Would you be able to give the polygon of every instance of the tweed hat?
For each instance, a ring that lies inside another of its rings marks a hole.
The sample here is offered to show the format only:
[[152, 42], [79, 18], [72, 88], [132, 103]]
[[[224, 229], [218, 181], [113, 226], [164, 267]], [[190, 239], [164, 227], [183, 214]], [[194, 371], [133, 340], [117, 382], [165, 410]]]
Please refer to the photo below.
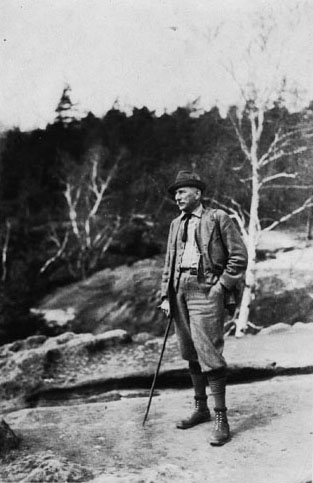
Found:
[[199, 175], [193, 172], [187, 170], [183, 170], [178, 172], [175, 182], [171, 184], [168, 188], [169, 193], [173, 195], [174, 194], [176, 189], [183, 187], [195, 187], [201, 190], [203, 192], [206, 186], [204, 182], [201, 179]]

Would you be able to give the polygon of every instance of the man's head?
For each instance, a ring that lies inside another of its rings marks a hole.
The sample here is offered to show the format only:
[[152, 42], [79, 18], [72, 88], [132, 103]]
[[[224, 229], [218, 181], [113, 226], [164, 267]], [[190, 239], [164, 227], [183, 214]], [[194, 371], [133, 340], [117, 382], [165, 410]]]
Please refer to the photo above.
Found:
[[205, 188], [205, 183], [201, 179], [199, 175], [193, 172], [184, 170], [186, 171], [179, 171], [176, 178], [175, 182], [169, 186], [168, 190], [170, 194], [175, 195], [175, 199], [181, 211], [191, 212], [200, 205], [201, 195]]
[[177, 188], [175, 192], [175, 200], [180, 210], [190, 214], [194, 210], [200, 205], [201, 197], [201, 190], [198, 188], [186, 186], [185, 187]]

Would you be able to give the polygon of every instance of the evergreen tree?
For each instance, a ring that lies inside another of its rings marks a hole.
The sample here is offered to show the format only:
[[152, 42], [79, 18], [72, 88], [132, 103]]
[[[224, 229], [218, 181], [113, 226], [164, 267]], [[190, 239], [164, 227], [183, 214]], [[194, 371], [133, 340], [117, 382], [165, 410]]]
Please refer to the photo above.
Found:
[[67, 84], [63, 90], [60, 100], [55, 111], [57, 114], [55, 122], [61, 124], [65, 127], [69, 126], [72, 123], [78, 120], [79, 117], [76, 105], [72, 102], [70, 92], [71, 94], [71, 87]]

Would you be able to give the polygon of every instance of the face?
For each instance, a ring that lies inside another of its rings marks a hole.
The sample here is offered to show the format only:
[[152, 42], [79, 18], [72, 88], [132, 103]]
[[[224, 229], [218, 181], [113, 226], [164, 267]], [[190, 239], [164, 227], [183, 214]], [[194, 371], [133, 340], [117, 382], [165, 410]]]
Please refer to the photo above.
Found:
[[175, 190], [175, 200], [180, 210], [185, 212], [190, 213], [200, 205], [201, 192], [198, 188], [192, 187], [183, 187]]

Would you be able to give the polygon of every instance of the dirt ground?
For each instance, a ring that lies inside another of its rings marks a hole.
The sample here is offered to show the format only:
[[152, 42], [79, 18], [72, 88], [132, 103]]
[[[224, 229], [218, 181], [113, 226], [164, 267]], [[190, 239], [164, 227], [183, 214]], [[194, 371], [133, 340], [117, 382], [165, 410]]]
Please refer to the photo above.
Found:
[[[232, 437], [231, 441], [223, 447], [216, 448], [209, 446], [208, 437], [213, 426], [213, 421], [185, 431], [175, 429], [175, 421], [188, 414], [192, 407], [192, 389], [158, 391], [153, 400], [148, 421], [142, 426], [147, 400], [142, 394], [129, 391], [120, 393], [124, 396], [116, 401], [75, 406], [26, 409], [8, 414], [6, 420], [16, 432], [24, 436], [18, 458], [41, 451], [50, 450], [57, 456], [64, 456], [91, 469], [95, 477], [94, 483], [161, 483], [166, 482], [199, 483], [205, 482], [226, 483], [306, 483], [312, 480], [312, 409], [313, 375], [297, 375], [280, 377], [248, 384], [232, 385], [228, 387], [228, 403]], [[0, 471], [1, 483], [13, 482], [2, 467]]]

